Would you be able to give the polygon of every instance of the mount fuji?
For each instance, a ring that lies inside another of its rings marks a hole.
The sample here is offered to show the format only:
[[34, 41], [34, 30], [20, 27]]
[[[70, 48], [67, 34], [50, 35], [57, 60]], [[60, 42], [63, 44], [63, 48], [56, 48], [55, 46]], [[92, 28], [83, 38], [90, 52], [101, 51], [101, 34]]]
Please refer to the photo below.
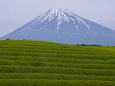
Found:
[[83, 44], [81, 43], [87, 44], [91, 44], [106, 45], [115, 46], [115, 31], [103, 26], [89, 20], [83, 18], [79, 16], [78, 16], [72, 12], [64, 9], [50, 9], [45, 13], [39, 16], [33, 20], [29, 22], [23, 26], [12, 32], [7, 35], [4, 36], [0, 39], [3, 40], [4, 40], [8, 38], [18, 40], [26, 39], [27, 40], [37, 40], [53, 42], [68, 44]]

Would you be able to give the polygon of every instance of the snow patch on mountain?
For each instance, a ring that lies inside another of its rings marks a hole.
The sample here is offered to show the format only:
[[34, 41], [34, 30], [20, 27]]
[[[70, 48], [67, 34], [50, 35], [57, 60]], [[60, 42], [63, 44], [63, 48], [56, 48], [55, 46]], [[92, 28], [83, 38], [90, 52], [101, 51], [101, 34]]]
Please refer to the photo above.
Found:
[[[78, 27], [78, 23], [81, 23], [85, 25], [85, 28], [86, 26], [88, 30], [91, 30], [90, 25], [86, 24], [88, 23], [86, 22], [78, 16], [73, 13], [73, 12], [63, 9], [50, 9], [49, 11], [36, 18], [34, 21], [31, 21], [33, 22], [24, 29], [32, 29], [28, 26], [32, 26], [30, 25], [35, 26], [33, 25], [37, 23], [36, 22], [39, 24], [41, 24], [45, 22], [46, 20], [47, 22], [48, 23], [53, 20], [56, 19], [57, 20], [57, 24], [56, 27], [57, 25], [56, 30], [59, 31], [60, 29], [60, 25], [64, 23], [70, 23], [68, 22], [72, 21], [76, 28], [76, 32], [81, 31]], [[43, 29], [40, 29], [43, 27], [39, 28], [38, 32], [39, 31]], [[43, 26], [44, 28], [47, 24]]]

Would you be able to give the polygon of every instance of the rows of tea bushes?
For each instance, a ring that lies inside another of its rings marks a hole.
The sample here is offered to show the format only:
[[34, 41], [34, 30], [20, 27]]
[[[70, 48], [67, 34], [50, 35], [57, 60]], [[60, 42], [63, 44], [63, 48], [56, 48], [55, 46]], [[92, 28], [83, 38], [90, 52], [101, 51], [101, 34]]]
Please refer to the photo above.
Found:
[[0, 43], [0, 86], [115, 86], [115, 46], [88, 46], [70, 45], [55, 43], [40, 41], [19, 40], [1, 40]]

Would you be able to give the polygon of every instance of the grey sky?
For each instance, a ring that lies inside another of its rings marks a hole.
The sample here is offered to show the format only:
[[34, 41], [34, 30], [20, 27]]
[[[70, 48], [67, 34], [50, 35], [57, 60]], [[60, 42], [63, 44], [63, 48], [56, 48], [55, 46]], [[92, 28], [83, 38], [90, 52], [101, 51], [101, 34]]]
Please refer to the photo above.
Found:
[[0, 37], [5, 35], [20, 27], [31, 20], [43, 13], [47, 11], [48, 9], [53, 8], [59, 8], [68, 9], [72, 11], [78, 15], [84, 18], [98, 23], [102, 25], [112, 29], [115, 30], [115, 0], [0, 0]]

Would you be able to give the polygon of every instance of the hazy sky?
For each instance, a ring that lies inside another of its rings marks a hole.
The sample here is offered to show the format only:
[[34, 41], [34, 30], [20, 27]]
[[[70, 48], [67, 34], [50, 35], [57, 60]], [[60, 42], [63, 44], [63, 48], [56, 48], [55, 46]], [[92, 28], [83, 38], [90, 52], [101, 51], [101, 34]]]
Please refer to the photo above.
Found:
[[115, 0], [0, 0], [0, 37], [5, 35], [20, 27], [31, 20], [32, 20], [41, 14], [47, 11], [48, 9], [53, 8], [57, 8], [70, 9], [68, 10], [72, 11], [78, 15], [84, 18], [95, 22], [112, 29], [115, 30]]

